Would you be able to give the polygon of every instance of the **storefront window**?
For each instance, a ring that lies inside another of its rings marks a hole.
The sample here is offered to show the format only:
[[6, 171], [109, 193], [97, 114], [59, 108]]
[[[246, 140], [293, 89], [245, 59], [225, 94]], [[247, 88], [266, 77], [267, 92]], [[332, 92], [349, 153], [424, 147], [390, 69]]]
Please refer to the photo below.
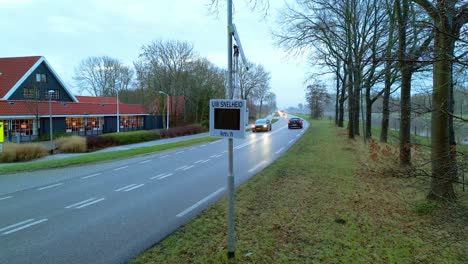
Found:
[[35, 128], [34, 121], [31, 119], [27, 119], [25, 120], [12, 120], [11, 123], [12, 125], [11, 130], [13, 135], [19, 134], [23, 136], [29, 136], [34, 134], [33, 131], [34, 126]]

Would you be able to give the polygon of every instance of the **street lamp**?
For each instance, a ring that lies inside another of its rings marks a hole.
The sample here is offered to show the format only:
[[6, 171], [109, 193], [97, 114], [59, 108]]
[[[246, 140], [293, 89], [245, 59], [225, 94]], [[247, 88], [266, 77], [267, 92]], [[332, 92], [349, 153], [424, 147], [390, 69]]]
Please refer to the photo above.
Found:
[[169, 102], [170, 98], [169, 100], [169, 95], [166, 93], [162, 91], [159, 91], [160, 94], [162, 94], [166, 95], [167, 99], [167, 105], [166, 103], [167, 107], [166, 112], [167, 112], [166, 117], [166, 130], [169, 129]]
[[120, 121], [119, 106], [119, 92], [120, 91], [116, 90], [117, 100], [117, 133], [121, 132], [120, 131]]
[[50, 128], [49, 126], [50, 138], [50, 144], [51, 149], [50, 151], [52, 155], [54, 150], [53, 139], [53, 133], [52, 116], [52, 107], [51, 103], [52, 95], [55, 94], [55, 90], [48, 90], [49, 102], [49, 122]]

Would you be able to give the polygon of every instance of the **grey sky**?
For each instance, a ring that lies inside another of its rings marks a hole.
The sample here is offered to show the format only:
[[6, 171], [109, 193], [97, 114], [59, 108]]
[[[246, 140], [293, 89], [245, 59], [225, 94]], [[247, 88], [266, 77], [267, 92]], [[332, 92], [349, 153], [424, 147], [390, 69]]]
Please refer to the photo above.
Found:
[[[197, 54], [208, 59], [220, 67], [226, 68], [226, 17], [224, 7], [217, 18], [208, 14], [206, 5], [208, 0], [84, 0], [77, 1], [66, 0], [0, 0], [0, 24], [2, 31], [2, 40], [0, 44], [0, 57], [44, 55], [65, 82], [78, 94], [72, 79], [74, 69], [85, 57], [106, 55], [117, 58], [129, 65], [137, 58], [141, 47], [156, 39], [188, 41], [193, 44]], [[272, 76], [272, 89], [276, 94], [279, 107], [295, 106], [299, 103], [304, 103], [304, 80], [307, 70], [307, 64], [300, 58], [288, 57], [281, 49], [276, 48], [270, 33], [272, 27], [276, 26], [276, 9], [281, 7], [283, 1], [274, 0], [268, 17], [261, 20], [261, 14], [251, 12], [244, 4], [244, 0], [236, 0], [236, 10], [234, 22], [239, 30], [245, 52], [250, 61], [263, 64]]]

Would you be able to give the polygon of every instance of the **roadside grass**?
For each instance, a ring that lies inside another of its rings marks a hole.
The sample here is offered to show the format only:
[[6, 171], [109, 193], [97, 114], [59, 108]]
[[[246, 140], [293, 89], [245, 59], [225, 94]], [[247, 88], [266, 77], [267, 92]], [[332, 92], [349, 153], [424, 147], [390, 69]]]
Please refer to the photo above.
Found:
[[368, 149], [361, 142], [346, 139], [346, 130], [333, 127], [332, 122], [309, 120], [311, 126], [301, 139], [282, 157], [236, 190], [236, 254], [234, 262], [226, 259], [227, 228], [226, 223], [227, 201], [223, 198], [155, 246], [136, 258], [130, 263], [463, 263], [466, 259], [467, 238], [466, 216], [442, 222], [440, 215], [447, 217], [449, 209], [421, 202], [424, 192], [407, 184], [405, 179], [401, 179], [368, 174], [366, 170], [368, 159]]
[[113, 160], [131, 157], [139, 155], [151, 154], [160, 151], [175, 148], [185, 147], [201, 143], [209, 142], [218, 140], [217, 138], [207, 137], [200, 138], [166, 144], [132, 149], [108, 152], [103, 152], [87, 154], [83, 154], [79, 156], [54, 160], [40, 161], [32, 163], [26, 163], [2, 166], [0, 168], [0, 174], [12, 173], [30, 171], [54, 168], [60, 168], [79, 165]]

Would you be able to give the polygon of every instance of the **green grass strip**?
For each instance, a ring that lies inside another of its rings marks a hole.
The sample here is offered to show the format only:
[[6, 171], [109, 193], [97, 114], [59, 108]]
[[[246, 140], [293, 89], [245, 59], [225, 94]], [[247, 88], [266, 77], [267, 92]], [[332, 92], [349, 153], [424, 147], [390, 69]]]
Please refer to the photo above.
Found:
[[399, 188], [392, 188], [392, 182], [387, 178], [360, 176], [360, 155], [366, 156], [367, 149], [359, 141], [348, 140], [346, 130], [335, 128], [331, 122], [325, 121], [309, 120], [311, 126], [300, 140], [279, 159], [236, 190], [236, 253], [234, 261], [228, 261], [226, 255], [227, 228], [226, 223], [227, 202], [224, 198], [159, 243], [135, 259], [130, 263], [403, 263], [460, 263], [465, 248], [462, 244], [463, 234], [449, 241], [445, 235], [443, 241], [433, 235], [428, 222], [423, 222], [420, 216], [409, 211], [402, 201], [415, 195], [413, 190], [409, 196], [400, 197]]
[[154, 146], [136, 148], [134, 149], [104, 152], [86, 154], [75, 157], [66, 158], [54, 160], [40, 161], [39, 162], [25, 163], [3, 166], [0, 167], [0, 174], [13, 173], [17, 172], [32, 171], [54, 168], [60, 168], [79, 165], [113, 160], [131, 157], [138, 155], [151, 154], [160, 151], [176, 148], [185, 147], [197, 144], [219, 140], [216, 138], [208, 137], [200, 138]]

